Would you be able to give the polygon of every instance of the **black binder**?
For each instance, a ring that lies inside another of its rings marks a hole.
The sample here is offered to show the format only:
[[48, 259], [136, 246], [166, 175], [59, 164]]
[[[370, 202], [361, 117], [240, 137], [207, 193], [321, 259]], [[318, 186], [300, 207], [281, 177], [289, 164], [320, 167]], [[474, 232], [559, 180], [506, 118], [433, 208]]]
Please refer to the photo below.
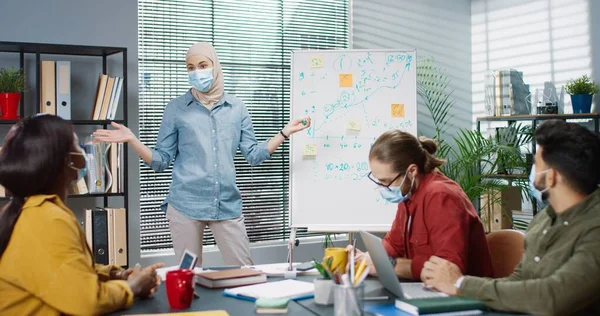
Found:
[[108, 228], [107, 211], [101, 208], [93, 209], [92, 215], [93, 219], [93, 235], [92, 239], [93, 247], [93, 252], [95, 263], [102, 264], [109, 264], [108, 239]]

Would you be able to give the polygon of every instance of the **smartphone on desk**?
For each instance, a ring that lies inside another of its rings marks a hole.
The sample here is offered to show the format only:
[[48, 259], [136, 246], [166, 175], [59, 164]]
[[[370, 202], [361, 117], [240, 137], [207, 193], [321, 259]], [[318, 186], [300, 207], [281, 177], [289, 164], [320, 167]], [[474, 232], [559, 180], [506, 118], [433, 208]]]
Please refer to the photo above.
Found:
[[307, 271], [312, 269], [315, 268], [314, 262], [310, 261], [312, 262], [307, 262], [296, 265], [295, 268], [298, 271]]

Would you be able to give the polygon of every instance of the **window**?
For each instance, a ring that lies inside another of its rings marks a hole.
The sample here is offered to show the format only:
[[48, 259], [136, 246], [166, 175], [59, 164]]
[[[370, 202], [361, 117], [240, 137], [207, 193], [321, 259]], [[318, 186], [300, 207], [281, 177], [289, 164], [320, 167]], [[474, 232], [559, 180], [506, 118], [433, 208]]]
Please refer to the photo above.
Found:
[[[189, 87], [184, 61], [186, 50], [197, 41], [209, 41], [215, 46], [223, 67], [226, 91], [242, 99], [250, 111], [258, 140], [264, 140], [276, 134], [289, 120], [289, 103], [291, 50], [300, 49], [341, 49], [349, 47], [349, 0], [147, 0], [139, 0], [139, 40], [140, 138], [143, 143], [154, 147], [165, 105], [172, 99], [184, 93]], [[237, 182], [242, 194], [247, 230], [251, 242], [285, 240], [288, 235], [288, 144], [284, 143], [271, 158], [258, 167], [250, 167], [239, 153], [236, 157]], [[167, 194], [171, 180], [170, 169], [158, 174], [140, 163], [141, 223], [140, 231], [142, 253], [172, 248], [167, 222], [159, 207]], [[213, 236], [207, 230], [204, 241], [206, 245], [214, 244]]]

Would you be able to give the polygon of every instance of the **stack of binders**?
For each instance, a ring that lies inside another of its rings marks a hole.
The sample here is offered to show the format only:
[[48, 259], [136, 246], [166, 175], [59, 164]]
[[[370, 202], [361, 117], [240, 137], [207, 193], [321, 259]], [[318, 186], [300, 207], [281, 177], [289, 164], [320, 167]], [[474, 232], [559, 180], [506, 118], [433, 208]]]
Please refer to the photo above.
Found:
[[71, 120], [71, 65], [69, 61], [41, 61], [40, 69], [41, 73], [40, 94], [40, 113], [45, 113], [59, 116], [66, 120]]
[[87, 242], [93, 254], [96, 263], [103, 264], [112, 264], [120, 266], [127, 266], [127, 241], [126, 218], [127, 214], [125, 208], [97, 208], [95, 209], [85, 209], [85, 215], [84, 228]]

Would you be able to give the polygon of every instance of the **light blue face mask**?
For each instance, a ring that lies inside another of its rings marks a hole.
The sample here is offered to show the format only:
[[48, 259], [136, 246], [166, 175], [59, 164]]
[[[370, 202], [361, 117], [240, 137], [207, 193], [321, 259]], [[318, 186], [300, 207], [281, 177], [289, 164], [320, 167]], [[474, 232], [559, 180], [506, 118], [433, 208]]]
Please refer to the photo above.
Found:
[[[540, 203], [545, 203], [544, 199], [543, 198], [543, 193], [547, 191], [548, 189], [547, 187], [545, 188], [541, 191], [536, 188], [535, 183], [535, 182], [537, 175], [535, 171], [535, 164], [533, 164], [532, 167], [529, 178], [530, 191], [531, 195], [537, 199]], [[537, 174], [546, 174], [549, 170], [547, 169]]]
[[411, 185], [408, 193], [405, 195], [401, 192], [401, 188], [403, 184], [406, 179], [406, 174], [400, 186], [388, 187], [389, 188], [381, 187], [379, 190], [380, 195], [390, 203], [400, 203], [408, 199], [411, 195], [412, 187], [413, 189], [414, 180], [415, 179], [411, 180]]
[[194, 88], [200, 92], [208, 92], [212, 86], [214, 81], [213, 72], [213, 68], [205, 68], [207, 69], [202, 69], [191, 71], [189, 73], [189, 82]]
[[68, 154], [73, 155], [77, 155], [82, 156], [84, 157], [84, 161], [85, 163], [83, 168], [78, 168], [73, 165], [73, 162], [69, 162], [68, 166], [72, 169], [77, 171], [77, 179], [73, 181], [73, 185], [85, 177], [87, 173], [87, 160], [85, 154], [81, 152], [71, 152]]

